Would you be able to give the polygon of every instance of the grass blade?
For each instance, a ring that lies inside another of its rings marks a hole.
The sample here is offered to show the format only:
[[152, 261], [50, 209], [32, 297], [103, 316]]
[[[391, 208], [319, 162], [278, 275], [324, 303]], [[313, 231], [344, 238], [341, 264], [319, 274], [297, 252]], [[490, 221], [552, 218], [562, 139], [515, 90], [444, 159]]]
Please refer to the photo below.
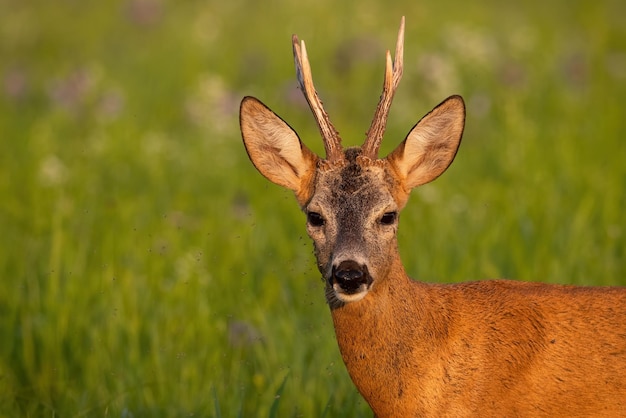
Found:
[[220, 408], [219, 401], [217, 397], [217, 392], [215, 386], [213, 386], [212, 389], [213, 397], [215, 405], [215, 417], [218, 418], [222, 418], [222, 416]]
[[280, 401], [288, 376], [289, 375], [286, 375], [276, 393], [275, 398], [270, 409], [269, 416], [269, 418], [275, 418], [279, 415], [277, 415], [278, 408]]

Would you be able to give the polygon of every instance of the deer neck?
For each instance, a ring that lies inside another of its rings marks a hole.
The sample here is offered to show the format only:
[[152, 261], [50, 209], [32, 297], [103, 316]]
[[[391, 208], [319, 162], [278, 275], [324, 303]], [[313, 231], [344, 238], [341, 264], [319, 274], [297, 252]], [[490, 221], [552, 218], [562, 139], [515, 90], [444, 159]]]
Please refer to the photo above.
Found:
[[[403, 404], [400, 400], [404, 392], [416, 393], [414, 376], [424, 374], [430, 357], [437, 342], [433, 336], [437, 334], [427, 307], [432, 296], [429, 291], [430, 285], [413, 281], [406, 274], [397, 254], [393, 259], [387, 277], [382, 278], [367, 296], [360, 301], [330, 308], [338, 344], [343, 360], [352, 379], [360, 392], [378, 416], [401, 415]], [[411, 346], [407, 345], [406, 341], [411, 341]]]

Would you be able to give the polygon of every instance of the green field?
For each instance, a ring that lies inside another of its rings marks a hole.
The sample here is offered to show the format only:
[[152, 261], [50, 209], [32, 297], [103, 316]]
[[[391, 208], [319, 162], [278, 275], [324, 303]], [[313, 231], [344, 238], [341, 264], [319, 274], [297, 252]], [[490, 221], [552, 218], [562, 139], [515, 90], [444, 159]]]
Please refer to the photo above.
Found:
[[13, 417], [344, 417], [372, 416], [353, 386], [341, 362], [302, 215], [290, 193], [264, 180], [249, 163], [238, 130], [238, 104], [244, 95], [256, 95], [291, 124], [316, 152], [324, 150], [313, 120], [295, 85], [290, 34], [306, 39], [316, 84], [325, 106], [348, 146], [362, 142], [380, 93], [385, 49], [393, 47], [400, 17], [406, 14], [405, 73], [393, 106], [381, 155], [393, 149], [421, 116], [450, 94], [463, 94], [468, 108], [467, 126], [457, 160], [440, 179], [415, 191], [401, 218], [399, 244], [409, 275], [424, 281], [449, 282], [500, 277], [588, 285], [626, 285], [626, 4], [622, 0], [594, 1], [465, 2], [448, 0], [387, 2], [370, 0], [335, 2], [328, 0], [213, 1], [117, 0], [106, 1], [0, 1], [0, 416]]

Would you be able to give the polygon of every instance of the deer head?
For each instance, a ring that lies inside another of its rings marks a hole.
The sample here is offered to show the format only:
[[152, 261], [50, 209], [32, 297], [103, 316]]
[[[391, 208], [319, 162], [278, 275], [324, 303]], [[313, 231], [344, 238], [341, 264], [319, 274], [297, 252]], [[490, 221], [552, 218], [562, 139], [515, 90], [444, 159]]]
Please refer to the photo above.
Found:
[[386, 67], [382, 94], [364, 144], [360, 147], [341, 148], [341, 139], [325, 111], [314, 87], [305, 45], [293, 35], [293, 50], [298, 82], [316, 120], [325, 145], [326, 157], [322, 159], [306, 147], [292, 128], [260, 101], [252, 97], [244, 97], [240, 109], [240, 124], [245, 147], [252, 162], [261, 174], [274, 183], [292, 190], [307, 218], [307, 231], [314, 243], [318, 267], [326, 283], [326, 295], [331, 308], [358, 301], [383, 285], [402, 269], [398, 254], [396, 237], [399, 213], [406, 204], [411, 189], [434, 180], [446, 170], [453, 160], [459, 146], [464, 126], [465, 110], [461, 96], [451, 96], [433, 109], [414, 126], [400, 145], [386, 157], [378, 159], [378, 151], [385, 129], [389, 109], [403, 71], [404, 18], [402, 18], [393, 63], [389, 50], [386, 56]]

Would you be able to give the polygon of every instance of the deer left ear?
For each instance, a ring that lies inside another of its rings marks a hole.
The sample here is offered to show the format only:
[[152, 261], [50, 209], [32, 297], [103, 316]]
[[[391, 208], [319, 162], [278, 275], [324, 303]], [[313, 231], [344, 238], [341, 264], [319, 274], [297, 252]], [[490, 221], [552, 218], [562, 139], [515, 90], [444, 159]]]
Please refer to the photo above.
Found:
[[252, 97], [245, 97], [242, 101], [240, 108], [240, 123], [243, 140], [248, 154], [253, 164], [261, 174], [274, 183], [294, 191], [301, 206], [306, 201], [318, 159], [318, 157], [303, 144], [294, 130], [271, 110], [258, 100]]
[[408, 134], [406, 138], [386, 159], [394, 168], [404, 181], [404, 186], [407, 191], [418, 186], [432, 181], [444, 172], [453, 161], [461, 141], [465, 118], [465, 106], [463, 100], [460, 96], [451, 96], [436, 107], [419, 121]]

